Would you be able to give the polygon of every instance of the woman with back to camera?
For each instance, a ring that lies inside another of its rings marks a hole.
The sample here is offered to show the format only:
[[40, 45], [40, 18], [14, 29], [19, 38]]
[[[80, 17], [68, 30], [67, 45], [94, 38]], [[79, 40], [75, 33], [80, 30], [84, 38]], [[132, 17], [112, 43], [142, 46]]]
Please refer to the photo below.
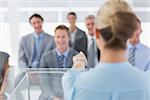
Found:
[[97, 44], [99, 48], [101, 51], [101, 58], [100, 62], [95, 68], [88, 71], [85, 71], [86, 62], [87, 62], [85, 55], [81, 52], [73, 58], [74, 64], [72, 68], [64, 74], [63, 79], [62, 77], [62, 82], [64, 93], [65, 100], [150, 100], [150, 97], [148, 97], [148, 85], [147, 80], [145, 76], [145, 73], [140, 71], [134, 67], [130, 64], [128, 62], [125, 55], [126, 53], [126, 45], [128, 38], [132, 36], [137, 27], [137, 18], [133, 12], [132, 14], [132, 11], [130, 7], [125, 1], [117, 0], [110, 0], [104, 4], [98, 12], [97, 15], [95, 23], [97, 31], [96, 30], [97, 38]]

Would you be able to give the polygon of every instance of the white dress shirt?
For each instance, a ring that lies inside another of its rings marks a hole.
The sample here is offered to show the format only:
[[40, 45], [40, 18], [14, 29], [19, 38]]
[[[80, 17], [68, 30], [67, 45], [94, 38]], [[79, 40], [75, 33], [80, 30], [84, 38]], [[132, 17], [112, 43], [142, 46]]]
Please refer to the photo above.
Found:
[[75, 35], [76, 37], [77, 29], [75, 32], [71, 32], [70, 35], [71, 43], [74, 44], [75, 40]]

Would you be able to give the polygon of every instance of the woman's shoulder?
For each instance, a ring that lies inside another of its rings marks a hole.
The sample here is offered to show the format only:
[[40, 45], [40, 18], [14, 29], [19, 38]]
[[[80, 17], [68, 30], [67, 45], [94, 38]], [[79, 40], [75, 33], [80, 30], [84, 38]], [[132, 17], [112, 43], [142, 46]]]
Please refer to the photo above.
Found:
[[99, 89], [105, 90], [110, 89], [110, 90], [121, 89], [130, 89], [145, 88], [146, 84], [147, 86], [146, 74], [144, 72], [140, 71], [134, 67], [129, 64], [123, 64], [122, 66], [119, 64], [115, 64], [121, 66], [116, 66], [109, 64], [98, 64], [95, 68], [90, 70], [86, 72], [80, 73], [77, 80], [77, 86], [79, 86], [81, 88], [85, 87]]

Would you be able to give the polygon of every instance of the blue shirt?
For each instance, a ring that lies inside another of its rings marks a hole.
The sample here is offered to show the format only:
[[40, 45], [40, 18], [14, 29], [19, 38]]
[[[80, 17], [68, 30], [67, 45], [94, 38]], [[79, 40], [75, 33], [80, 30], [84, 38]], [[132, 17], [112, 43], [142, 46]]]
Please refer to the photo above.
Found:
[[60, 53], [56, 47], [55, 51], [56, 50], [57, 57], [57, 61], [60, 61], [58, 60], [60, 56], [64, 55], [64, 61], [63, 65], [64, 63], [63, 67], [65, 68], [66, 66], [66, 62], [67, 64], [66, 60], [68, 56], [70, 49], [70, 48], [66, 50], [63, 54]]
[[73, 68], [66, 72], [63, 77], [62, 79], [62, 83], [64, 92], [65, 100], [150, 100], [150, 98], [148, 94], [148, 85], [146, 75], [145, 73], [135, 68], [130, 64], [128, 62], [125, 62], [121, 63], [111, 63], [113, 64], [105, 63], [100, 63], [93, 69], [88, 70], [90, 71], [78, 71], [74, 69]]
[[32, 62], [31, 66], [32, 68], [36, 68], [39, 67], [40, 62], [38, 56], [40, 52], [40, 48], [42, 43], [44, 39], [44, 34], [42, 31], [38, 36], [35, 32], [34, 35], [35, 41], [34, 50]]
[[[135, 54], [135, 66], [139, 69], [143, 71], [146, 71], [150, 69], [150, 48], [144, 45], [145, 44], [138, 43], [138, 44], [134, 46], [136, 47]], [[128, 58], [129, 51], [132, 47], [133, 49], [133, 45], [129, 43], [128, 42], [127, 55]]]

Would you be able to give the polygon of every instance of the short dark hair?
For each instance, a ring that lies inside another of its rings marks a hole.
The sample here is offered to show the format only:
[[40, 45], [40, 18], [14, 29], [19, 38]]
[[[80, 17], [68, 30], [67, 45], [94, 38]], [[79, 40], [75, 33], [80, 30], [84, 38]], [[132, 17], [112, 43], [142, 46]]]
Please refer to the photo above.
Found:
[[31, 19], [34, 17], [39, 18], [43, 21], [42, 22], [44, 21], [43, 17], [39, 14], [36, 13], [32, 15], [29, 19], [29, 23], [31, 23]]
[[64, 25], [60, 25], [55, 28], [55, 32], [58, 30], [65, 30], [70, 38], [69, 28]]
[[69, 15], [74, 15], [77, 19], [77, 16], [75, 12], [70, 12], [67, 14], [67, 18]]

